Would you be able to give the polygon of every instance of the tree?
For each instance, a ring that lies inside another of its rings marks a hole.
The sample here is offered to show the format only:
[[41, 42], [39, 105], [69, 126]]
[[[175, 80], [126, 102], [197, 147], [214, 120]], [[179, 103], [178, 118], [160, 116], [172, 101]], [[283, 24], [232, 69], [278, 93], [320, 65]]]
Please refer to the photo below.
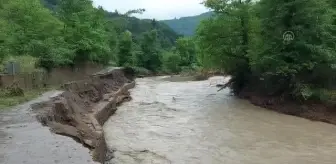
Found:
[[332, 27], [331, 25], [330, 29], [332, 32], [334, 37], [336, 34], [336, 1], [332, 0], [328, 0], [328, 3], [330, 7], [330, 16], [332, 23]]
[[[6, 37], [3, 43], [2, 51], [9, 55], [30, 55], [38, 58], [41, 66], [48, 69], [50, 67], [65, 60], [70, 51], [67, 47], [61, 35], [61, 31], [63, 24], [60, 20], [53, 16], [50, 11], [42, 6], [39, 0], [26, 1], [14, 0], [9, 1], [4, 1], [3, 5], [0, 11], [0, 14], [3, 19], [2, 22], [4, 25], [8, 25], [5, 31], [1, 30]], [[48, 59], [48, 64], [41, 64]]]
[[151, 71], [156, 72], [158, 72], [161, 66], [161, 59], [159, 50], [159, 46], [157, 42], [157, 31], [155, 30], [151, 30], [153, 31], [145, 32], [143, 35], [143, 37], [141, 43], [141, 49], [143, 53], [143, 55], [137, 56], [137, 62], [139, 65], [140, 66], [146, 68]]
[[185, 67], [190, 66], [194, 63], [196, 62], [196, 49], [194, 41], [192, 38], [188, 38], [187, 37], [183, 38], [179, 38], [176, 42], [176, 50], [178, 54], [179, 54], [181, 58], [181, 63], [180, 61], [179, 65]]
[[[258, 57], [257, 70], [265, 80], [262, 84], [269, 86], [263, 90], [276, 94], [287, 92], [295, 97], [302, 97], [302, 94], [311, 88], [322, 87], [329, 86], [335, 76], [331, 76], [332, 74], [326, 75], [325, 72], [330, 72], [335, 62], [335, 35], [332, 34], [329, 27], [333, 24], [330, 13], [330, 9], [327, 5], [326, 1], [305, 0], [287, 1], [277, 0], [271, 1], [263, 0], [261, 3], [261, 14], [262, 36], [264, 48], [262, 53]], [[284, 43], [282, 36], [286, 31], [290, 31], [294, 33], [295, 39], [288, 43]], [[275, 82], [277, 83], [277, 87], [274, 86]]]
[[6, 21], [2, 20], [0, 20], [0, 64], [9, 52], [7, 51], [9, 51], [8, 47], [7, 43], [8, 45], [8, 29], [9, 27]]
[[127, 11], [125, 14], [125, 16], [131, 16], [133, 14], [142, 14], [147, 10], [140, 8], [142, 9], [136, 9]]
[[91, 61], [107, 64], [112, 57], [110, 44], [108, 36], [109, 36], [105, 30], [105, 24], [107, 23], [105, 17], [105, 11], [100, 7], [97, 9], [93, 8], [92, 1], [88, 0], [60, 0], [58, 11], [58, 15], [65, 25], [64, 26], [63, 33], [64, 33], [66, 42], [72, 46], [75, 52], [75, 55], [73, 59], [74, 63], [84, 62]]
[[119, 42], [119, 49], [118, 58], [119, 66], [133, 65], [132, 56], [133, 58], [132, 51], [132, 47], [133, 49], [132, 43], [133, 45], [132, 37], [132, 33], [128, 31], [125, 31], [121, 36], [121, 38]]
[[197, 43], [201, 50], [201, 59], [206, 63], [213, 63], [211, 64], [206, 64], [216, 68], [223, 67], [226, 72], [232, 76], [233, 88], [235, 93], [239, 93], [241, 89], [243, 89], [245, 85], [248, 81], [251, 74], [249, 51], [249, 47], [251, 38], [249, 33], [250, 29], [250, 21], [251, 19], [250, 10], [252, 3], [250, 0], [242, 1], [244, 0], [235, 0], [231, 1], [227, 0], [208, 0], [203, 3], [208, 7], [214, 10], [216, 16], [202, 22], [197, 31]]
[[[302, 98], [313, 95], [313, 89], [324, 88], [331, 88], [334, 84], [335, 80], [336, 49], [335, 44], [336, 40], [335, 15], [335, 10], [332, 6], [334, 1], [324, 0], [320, 1], [308, 0], [276, 0], [272, 1], [268, 0], [264, 0], [254, 3], [248, 0], [244, 1], [240, 0], [233, 1], [223, 0], [206, 0], [205, 5], [215, 10], [215, 16], [201, 23], [197, 32], [197, 44], [199, 49], [199, 53], [198, 57], [203, 65], [215, 68], [223, 68], [228, 74], [232, 76], [232, 85], [234, 93], [239, 93], [243, 90], [260, 94], [276, 96], [282, 96], [286, 98]], [[285, 33], [290, 34], [294, 34], [294, 40], [287, 42], [283, 37]]]
[[177, 54], [172, 52], [167, 51], [165, 52], [164, 52], [162, 56], [163, 56], [163, 70], [167, 71], [169, 73], [179, 73], [181, 70], [181, 68], [179, 64], [181, 63], [181, 59], [180, 55]]
[[[61, 65], [72, 66], [84, 62], [94, 62], [102, 64], [109, 64], [113, 59], [115, 64], [119, 57], [121, 65], [133, 65], [135, 61], [134, 57], [145, 58], [139, 64], [158, 71], [161, 65], [161, 57], [160, 52], [163, 48], [159, 45], [163, 43], [165, 50], [172, 47], [178, 35], [167, 26], [160, 22], [148, 20], [142, 20], [129, 16], [135, 13], [140, 14], [145, 11], [144, 9], [132, 10], [123, 15], [118, 13], [111, 13], [106, 11], [101, 7], [96, 8], [92, 6], [92, 0], [33, 0], [29, 1], [11, 0], [2, 0], [0, 4], [0, 43], [0, 61], [9, 56], [30, 55], [37, 59], [37, 66], [46, 68], [48, 70]], [[153, 30], [153, 24], [155, 24], [155, 30]], [[128, 30], [133, 33], [124, 32]]]

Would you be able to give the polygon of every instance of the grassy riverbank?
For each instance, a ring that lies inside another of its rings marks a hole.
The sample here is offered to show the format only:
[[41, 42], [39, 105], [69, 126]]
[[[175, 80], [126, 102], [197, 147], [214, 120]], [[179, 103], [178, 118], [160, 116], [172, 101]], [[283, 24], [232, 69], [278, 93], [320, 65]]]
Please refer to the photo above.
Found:
[[54, 87], [48, 87], [46, 88], [42, 88], [29, 90], [25, 90], [23, 95], [19, 95], [15, 96], [16, 95], [12, 95], [5, 89], [1, 89], [0, 92], [0, 110], [3, 110], [8, 109], [11, 107], [24, 103], [34, 99], [38, 97], [42, 94], [50, 90], [56, 88]]

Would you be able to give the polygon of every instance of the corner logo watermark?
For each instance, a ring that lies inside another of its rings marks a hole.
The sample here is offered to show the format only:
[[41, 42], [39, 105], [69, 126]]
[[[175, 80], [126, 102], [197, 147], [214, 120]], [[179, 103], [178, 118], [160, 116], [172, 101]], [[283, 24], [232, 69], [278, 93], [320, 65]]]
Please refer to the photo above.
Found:
[[295, 37], [295, 34], [291, 31], [285, 31], [283, 34], [283, 40], [284, 44], [290, 44], [292, 40], [293, 41]]

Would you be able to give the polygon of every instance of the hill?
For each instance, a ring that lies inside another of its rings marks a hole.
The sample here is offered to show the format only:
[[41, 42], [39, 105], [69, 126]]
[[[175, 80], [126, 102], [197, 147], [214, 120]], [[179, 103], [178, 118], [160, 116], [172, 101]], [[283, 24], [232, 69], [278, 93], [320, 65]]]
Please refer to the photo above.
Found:
[[180, 36], [171, 28], [166, 24], [165, 23], [154, 20], [146, 19], [139, 19], [135, 17], [130, 17], [114, 12], [107, 12], [107, 18], [115, 22], [115, 24], [117, 32], [122, 32], [126, 30], [131, 31], [134, 36], [135, 41], [139, 39], [140, 39], [142, 33], [155, 29], [158, 31], [158, 35], [160, 43], [160, 45], [164, 48], [168, 48], [172, 47], [175, 43], [176, 39]]
[[[116, 29], [116, 30], [119, 34], [127, 30], [131, 32], [133, 34], [135, 41], [140, 38], [142, 33], [149, 31], [155, 28], [158, 32], [159, 41], [162, 47], [163, 48], [168, 49], [172, 47], [175, 43], [176, 39], [180, 36], [171, 28], [166, 24], [165, 23], [154, 20], [146, 19], [139, 19], [135, 17], [126, 16], [117, 12], [110, 12], [106, 11], [106, 18], [112, 21]], [[43, 2], [44, 6], [50, 9], [51, 10], [55, 10], [55, 6], [57, 5], [57, 0], [40, 0]]]
[[208, 12], [195, 16], [183, 17], [178, 19], [166, 20], [160, 21], [165, 23], [176, 32], [179, 34], [187, 36], [190, 36], [194, 34], [197, 27], [201, 21], [210, 17], [214, 13], [212, 12]]

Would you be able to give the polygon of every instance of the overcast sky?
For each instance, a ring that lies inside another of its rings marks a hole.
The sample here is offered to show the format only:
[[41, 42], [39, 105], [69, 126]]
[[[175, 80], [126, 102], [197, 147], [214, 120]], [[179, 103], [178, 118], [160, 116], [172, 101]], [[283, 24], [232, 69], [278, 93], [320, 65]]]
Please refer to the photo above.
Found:
[[134, 9], [143, 8], [147, 9], [145, 13], [141, 15], [133, 15], [140, 18], [150, 18], [150, 19], [154, 18], [159, 20], [179, 18], [181, 17], [197, 15], [209, 11], [201, 4], [202, 0], [93, 0], [95, 6], [101, 5], [104, 9], [109, 11], [113, 11], [117, 9], [119, 12], [124, 13], [129, 10]]

